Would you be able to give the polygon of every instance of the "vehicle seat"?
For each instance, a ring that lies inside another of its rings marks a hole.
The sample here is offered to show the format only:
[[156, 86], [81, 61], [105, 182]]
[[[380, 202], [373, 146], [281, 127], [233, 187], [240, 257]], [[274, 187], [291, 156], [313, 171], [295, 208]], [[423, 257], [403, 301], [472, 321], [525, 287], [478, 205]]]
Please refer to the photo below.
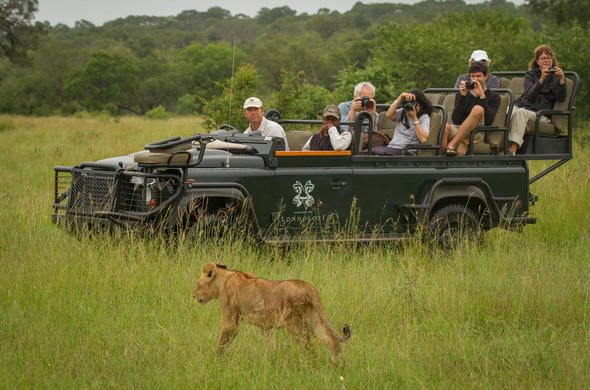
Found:
[[524, 90], [524, 78], [522, 77], [515, 77], [510, 80], [509, 88], [512, 92], [514, 96], [515, 101], [516, 100], [523, 94]]
[[302, 150], [302, 148], [309, 139], [313, 134], [311, 131], [298, 130], [286, 131], [288, 144], [291, 150], [295, 151]]
[[397, 122], [391, 119], [386, 116], [386, 111], [381, 111], [383, 112], [379, 112], [379, 124], [377, 130], [388, 136], [391, 140], [393, 138], [395, 127], [397, 126]]
[[[473, 148], [474, 154], [497, 154], [503, 151], [504, 147], [504, 139], [505, 131], [494, 131], [490, 132], [486, 132], [483, 136], [483, 138], [479, 138], [480, 142], [474, 143]], [[500, 103], [491, 126], [502, 128], [507, 128], [508, 118], [507, 119], [510, 99], [508, 93], [500, 93]], [[475, 139], [478, 139], [477, 134]]]
[[[556, 135], [560, 133], [562, 128], [563, 129], [567, 128], [567, 124], [568, 116], [557, 115], [552, 118], [552, 123], [540, 122], [539, 125], [539, 134], [546, 135]], [[553, 107], [554, 110], [567, 111], [569, 106], [570, 101], [572, 97], [573, 87], [574, 82], [570, 79], [566, 78], [566, 84], [567, 92], [566, 99], [562, 102], [556, 101]], [[527, 124], [527, 128], [534, 129], [535, 125], [535, 120], [530, 120]]]
[[433, 105], [437, 105], [442, 104], [443, 101], [445, 96], [444, 94], [436, 93], [425, 93], [425, 95]]
[[427, 139], [426, 144], [435, 146], [438, 145], [438, 149], [421, 149], [417, 152], [419, 156], [435, 156], [439, 154], [440, 148], [440, 136], [444, 129], [444, 125], [442, 122], [444, 117], [443, 110], [435, 108], [431, 115], [430, 119], [429, 134]]

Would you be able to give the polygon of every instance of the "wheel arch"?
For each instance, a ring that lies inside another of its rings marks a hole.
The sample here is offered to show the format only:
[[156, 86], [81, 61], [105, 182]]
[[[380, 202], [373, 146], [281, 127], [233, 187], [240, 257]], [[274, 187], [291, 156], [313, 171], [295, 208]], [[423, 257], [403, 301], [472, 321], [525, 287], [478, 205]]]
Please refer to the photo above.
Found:
[[176, 215], [175, 222], [178, 225], [192, 221], [190, 220], [198, 217], [198, 212], [204, 209], [208, 213], [215, 213], [234, 202], [238, 203], [245, 208], [249, 219], [254, 229], [259, 233], [260, 230], [257, 218], [248, 192], [243, 186], [236, 184], [237, 185], [225, 186], [198, 187], [185, 192], [176, 207]]
[[442, 179], [434, 184], [427, 196], [425, 203], [430, 206], [427, 215], [428, 219], [438, 210], [450, 204], [459, 204], [469, 208], [477, 215], [482, 225], [486, 228], [490, 228], [496, 225], [499, 218], [497, 206], [494, 200], [489, 187], [482, 179], [466, 179]]

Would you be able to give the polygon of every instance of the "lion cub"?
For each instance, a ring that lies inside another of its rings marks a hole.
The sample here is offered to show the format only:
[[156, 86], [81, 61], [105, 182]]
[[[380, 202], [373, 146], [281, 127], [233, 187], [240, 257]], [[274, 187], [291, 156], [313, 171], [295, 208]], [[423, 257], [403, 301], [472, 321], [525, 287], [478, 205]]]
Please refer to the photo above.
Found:
[[318, 291], [308, 283], [298, 280], [273, 281], [258, 278], [251, 273], [228, 270], [225, 264], [208, 262], [203, 268], [193, 295], [200, 304], [205, 304], [212, 299], [219, 299], [221, 307], [221, 332], [218, 344], [218, 353], [223, 354], [238, 331], [240, 321], [243, 320], [258, 326], [267, 331], [277, 328], [284, 327], [300, 343], [307, 347], [311, 345], [310, 334], [314, 334], [329, 347], [334, 364], [339, 364], [340, 343], [350, 339], [351, 329], [345, 324], [342, 337], [333, 329], [323, 309]]

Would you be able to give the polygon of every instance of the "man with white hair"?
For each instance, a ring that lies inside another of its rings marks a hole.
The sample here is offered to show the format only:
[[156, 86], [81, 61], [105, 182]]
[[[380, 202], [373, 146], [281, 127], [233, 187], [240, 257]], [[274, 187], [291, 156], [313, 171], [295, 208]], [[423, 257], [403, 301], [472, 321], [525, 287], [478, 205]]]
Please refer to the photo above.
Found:
[[[474, 50], [472, 53], [468, 62], [468, 67], [472, 66], [476, 62], [480, 62], [487, 66], [488, 70], [491, 60], [488, 56], [487, 52], [483, 50]], [[499, 78], [489, 73], [488, 72], [487, 87], [488, 89], [492, 89], [501, 88], [501, 82]], [[458, 76], [454, 86], [456, 89], [460, 88], [461, 81], [466, 81], [470, 80], [470, 74], [466, 73]]]
[[[374, 99], [375, 93], [375, 87], [369, 82], [364, 81], [357, 84], [354, 89], [354, 98], [353, 100], [340, 103], [338, 107], [341, 113], [341, 121], [354, 121], [358, 112], [366, 111], [373, 116], [373, 130], [378, 129], [379, 117], [376, 113], [376, 103]], [[350, 130], [348, 125], [341, 125], [339, 130], [344, 131]], [[368, 126], [364, 126], [363, 131], [368, 131]]]
[[249, 123], [249, 127], [244, 132], [244, 134], [250, 134], [254, 132], [258, 132], [265, 137], [279, 137], [284, 139], [285, 143], [285, 151], [289, 150], [287, 138], [286, 134], [281, 125], [271, 120], [266, 119], [264, 116], [264, 111], [262, 101], [256, 97], [250, 97], [245, 100], [243, 107], [243, 112], [245, 117]]

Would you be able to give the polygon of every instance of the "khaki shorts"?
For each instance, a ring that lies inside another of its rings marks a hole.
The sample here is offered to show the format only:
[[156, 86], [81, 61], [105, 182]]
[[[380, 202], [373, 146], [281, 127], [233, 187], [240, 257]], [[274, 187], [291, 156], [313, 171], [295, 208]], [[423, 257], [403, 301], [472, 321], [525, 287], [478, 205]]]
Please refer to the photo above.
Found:
[[[450, 131], [449, 135], [451, 140], [458, 133], [459, 125], [451, 124], [450, 125]], [[478, 132], [474, 137], [474, 143], [481, 142], [483, 142], [485, 137], [485, 133], [481, 132]], [[465, 138], [468, 142], [469, 137]]]

